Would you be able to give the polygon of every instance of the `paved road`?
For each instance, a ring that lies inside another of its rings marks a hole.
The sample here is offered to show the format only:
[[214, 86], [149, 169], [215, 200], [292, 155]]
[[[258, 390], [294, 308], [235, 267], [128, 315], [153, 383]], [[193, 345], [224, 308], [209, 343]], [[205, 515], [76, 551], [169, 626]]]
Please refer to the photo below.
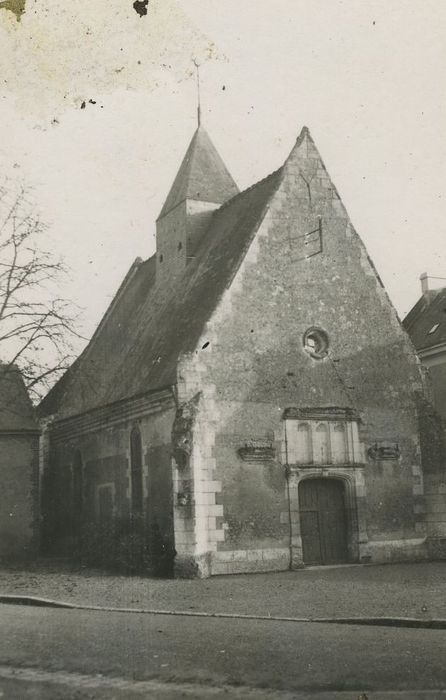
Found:
[[[324, 691], [333, 699], [335, 690], [344, 691], [341, 698], [347, 698], [347, 691], [368, 693], [371, 700], [378, 697], [373, 690], [437, 690], [430, 698], [440, 697], [439, 688], [446, 688], [446, 632], [442, 631], [227, 619], [194, 618], [8, 606], [0, 606], [0, 686], [5, 698], [52, 697], [49, 692], [39, 695], [27, 693], [37, 679], [22, 677], [23, 693], [15, 696], [11, 668], [33, 668], [52, 673], [74, 693], [81, 673], [93, 678], [102, 673], [105, 678], [174, 683], [171, 690], [185, 683], [213, 686], [240, 685], [260, 689], [252, 696], [261, 698], [261, 688], [272, 689], [264, 697], [274, 697], [271, 691]], [[53, 697], [79, 698], [84, 697], [133, 697], [129, 692], [122, 694], [118, 687], [111, 693], [103, 695], [99, 678], [97, 694], [65, 694]], [[145, 697], [169, 697], [155, 691], [153, 695], [147, 692]], [[212, 697], [210, 689], [203, 695], [193, 694], [188, 697]], [[46, 681], [44, 674], [40, 679], [41, 688]]]

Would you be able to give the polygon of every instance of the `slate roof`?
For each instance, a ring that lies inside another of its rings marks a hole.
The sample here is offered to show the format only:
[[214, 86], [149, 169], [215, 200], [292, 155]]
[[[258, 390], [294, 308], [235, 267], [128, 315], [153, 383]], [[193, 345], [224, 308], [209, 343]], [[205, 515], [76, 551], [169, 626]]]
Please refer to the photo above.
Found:
[[0, 432], [36, 432], [38, 428], [34, 415], [34, 410], [23, 380], [20, 372], [17, 367], [0, 363]]
[[187, 266], [180, 288], [173, 289], [171, 295], [162, 301], [155, 285], [155, 255], [144, 262], [136, 260], [88, 347], [41, 403], [40, 412], [46, 416], [61, 409], [61, 415], [72, 415], [176, 383], [177, 360], [182, 353], [194, 350], [205, 324], [212, 314], [221, 296], [232, 280], [262, 220], [269, 201], [281, 181], [282, 168], [257, 184], [233, 197], [212, 214], [210, 224], [196, 252], [196, 257]]
[[222, 204], [234, 196], [239, 192], [238, 188], [205, 130], [200, 126], [196, 131], [187, 150], [177, 175], [167, 197], [159, 217], [160, 218], [186, 199], [191, 199]]
[[442, 288], [435, 290], [429, 290], [426, 294], [421, 297], [403, 321], [403, 325], [408, 333], [417, 351], [426, 349], [446, 343], [446, 288]]

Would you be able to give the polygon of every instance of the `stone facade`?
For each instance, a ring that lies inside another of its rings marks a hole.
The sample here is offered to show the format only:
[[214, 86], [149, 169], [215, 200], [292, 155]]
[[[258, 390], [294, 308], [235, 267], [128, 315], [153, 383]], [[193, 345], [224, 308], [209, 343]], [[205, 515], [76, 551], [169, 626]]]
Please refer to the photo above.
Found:
[[[432, 435], [424, 440], [430, 446], [437, 433], [429, 418], [431, 411], [419, 360], [329, 177], [308, 130], [304, 129], [284, 166], [266, 180], [227, 200], [214, 210], [214, 204], [167, 199], [175, 205], [158, 220], [156, 280], [146, 306], [147, 340], [140, 350], [128, 346], [134, 364], [122, 371], [139, 373], [141, 398], [128, 397], [70, 415], [66, 408], [77, 398], [74, 379], [59, 404], [50, 398], [45, 407], [54, 415], [49, 430], [49, 504], [73, 478], [73, 450], [80, 454], [83, 467], [83, 513], [99, 518], [97, 490], [109, 484], [112, 515], [131, 515], [135, 473], [131, 466], [132, 430], [140, 430], [144, 470], [144, 518], [162, 531], [162, 539], [175, 549], [174, 571], [177, 576], [197, 576], [297, 568], [309, 563], [378, 562], [427, 558], [433, 521], [426, 518], [425, 472], [438, 474], [440, 456], [423, 456], [419, 429], [428, 421]], [[49, 535], [60, 527], [61, 511], [50, 522]], [[174, 191], [189, 191], [177, 178]], [[196, 229], [196, 215], [205, 214]], [[69, 503], [58, 509], [69, 514]]]
[[[350, 519], [350, 561], [385, 561], [426, 556], [423, 488], [416, 395], [424, 391], [418, 360], [360, 240], [352, 226], [309, 136], [305, 134], [285, 165], [284, 178], [237, 273], [197, 344], [207, 348], [184, 359], [179, 370], [180, 395], [185, 399], [201, 386], [204, 397], [195, 435], [195, 513], [197, 553], [212, 552], [212, 572], [223, 573], [288, 568], [290, 531], [293, 567], [302, 565], [298, 488], [300, 480], [316, 476], [343, 480]], [[351, 464], [289, 465], [288, 480], [285, 473], [284, 412], [289, 407], [329, 407], [348, 406], [357, 411], [358, 453]], [[312, 359], [301, 343], [306, 329], [320, 326], [329, 336], [329, 351], [323, 359]], [[251, 440], [270, 440], [276, 457], [263, 461], [242, 460], [237, 449]], [[308, 258], [300, 236], [316, 228], [319, 215], [322, 219], [322, 251]], [[390, 460], [371, 459], [366, 452], [376, 444], [398, 444], [398, 457]]]

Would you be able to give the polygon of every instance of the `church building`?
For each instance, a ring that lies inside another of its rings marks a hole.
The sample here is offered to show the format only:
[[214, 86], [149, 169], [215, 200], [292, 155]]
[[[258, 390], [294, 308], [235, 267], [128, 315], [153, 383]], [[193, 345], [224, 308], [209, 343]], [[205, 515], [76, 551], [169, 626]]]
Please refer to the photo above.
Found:
[[156, 252], [149, 260], [136, 259], [86, 349], [39, 406], [42, 422], [44, 536], [49, 549], [70, 554], [84, 541], [100, 555], [108, 547], [119, 561], [131, 550], [155, 572], [158, 566], [179, 576], [198, 576], [300, 568], [305, 565], [414, 560], [429, 557], [430, 530], [425, 517], [425, 477], [444, 466], [439, 450], [422, 453], [419, 429], [435, 432], [422, 369], [413, 347], [332, 182], [308, 129], [304, 127], [283, 166], [241, 193], [203, 127], [198, 126], [157, 221]]

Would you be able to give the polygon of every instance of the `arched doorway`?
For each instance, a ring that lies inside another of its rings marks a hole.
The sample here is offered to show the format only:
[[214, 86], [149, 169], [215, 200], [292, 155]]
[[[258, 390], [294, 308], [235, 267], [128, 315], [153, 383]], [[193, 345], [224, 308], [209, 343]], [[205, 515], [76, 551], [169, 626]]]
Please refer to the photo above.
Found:
[[304, 564], [333, 564], [346, 563], [348, 559], [348, 526], [345, 499], [345, 490], [343, 480], [331, 478], [309, 478], [301, 481], [299, 485], [299, 505], [303, 558]]

